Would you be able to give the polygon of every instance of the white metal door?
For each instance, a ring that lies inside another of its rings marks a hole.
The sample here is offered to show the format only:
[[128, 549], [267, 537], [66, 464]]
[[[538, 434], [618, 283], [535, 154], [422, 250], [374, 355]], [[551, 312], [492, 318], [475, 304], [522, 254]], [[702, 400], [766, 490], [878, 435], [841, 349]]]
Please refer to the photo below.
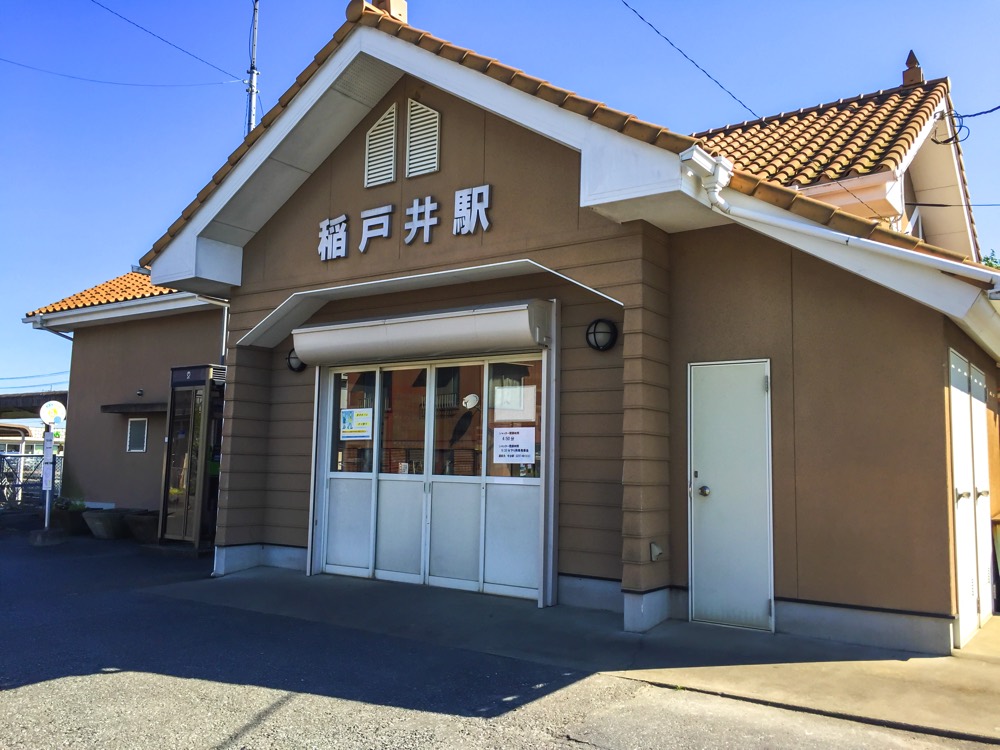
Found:
[[953, 350], [950, 354], [950, 416], [953, 477], [957, 618], [955, 646], [962, 647], [992, 615], [992, 604], [989, 490], [988, 445], [986, 390], [984, 373]]
[[317, 513], [317, 526], [325, 531], [319, 558], [322, 571], [433, 585], [542, 600], [547, 591], [543, 577], [543, 551], [553, 541], [541, 531], [546, 510], [542, 469], [545, 464], [542, 420], [545, 371], [541, 358], [525, 356], [331, 372], [321, 406], [326, 412], [325, 427], [318, 431], [323, 446], [317, 457], [317, 471], [326, 473], [325, 501]]
[[987, 388], [984, 373], [974, 366], [970, 366], [970, 377], [973, 463], [977, 564], [979, 626], [984, 625], [992, 616], [992, 555], [989, 464]]
[[690, 611], [692, 620], [773, 631], [769, 363], [764, 361], [695, 364], [689, 365], [689, 427]]

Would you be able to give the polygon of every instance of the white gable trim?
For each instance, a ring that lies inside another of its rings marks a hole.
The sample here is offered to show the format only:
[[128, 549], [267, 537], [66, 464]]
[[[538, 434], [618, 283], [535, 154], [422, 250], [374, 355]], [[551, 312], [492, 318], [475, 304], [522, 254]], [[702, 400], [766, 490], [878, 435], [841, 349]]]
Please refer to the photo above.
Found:
[[[242, 248], [386, 94], [404, 72], [581, 153], [581, 205], [588, 206], [674, 192], [680, 187], [677, 155], [640, 142], [399, 39], [367, 27], [357, 27], [318, 70], [170, 242], [152, 262], [151, 280], [157, 284], [227, 296], [231, 288], [240, 284], [242, 271]], [[708, 213], [702, 215], [711, 223], [716, 223]]]

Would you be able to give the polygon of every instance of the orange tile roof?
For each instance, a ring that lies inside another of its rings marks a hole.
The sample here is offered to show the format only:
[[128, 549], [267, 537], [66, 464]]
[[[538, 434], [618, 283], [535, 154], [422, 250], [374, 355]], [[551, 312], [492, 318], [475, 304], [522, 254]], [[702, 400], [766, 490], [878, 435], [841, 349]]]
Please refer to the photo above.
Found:
[[[610, 108], [600, 102], [584, 98], [487, 57], [447, 42], [406, 24], [362, 0], [351, 0], [347, 8], [347, 20], [260, 122], [162, 236], [139, 261], [146, 266], [169, 244], [253, 145], [284, 111], [297, 94], [357, 26], [371, 27], [562, 108], [580, 115], [632, 138], [678, 154], [695, 144], [706, 145], [694, 137], [678, 134], [660, 126], [640, 120], [631, 114]], [[907, 234], [889, 230], [880, 222], [857, 217], [830, 204], [806, 197], [792, 188], [742, 169], [736, 171], [729, 187], [750, 196], [759, 198], [848, 235], [875, 240], [893, 246], [967, 263], [971, 262], [960, 253], [930, 245]], [[832, 138], [829, 146], [834, 149], [846, 145]], [[838, 161], [841, 170], [851, 162], [842, 164]]]
[[177, 290], [153, 285], [148, 274], [133, 271], [28, 313], [26, 317], [57, 312], [62, 312], [113, 303], [122, 302], [177, 293]]
[[734, 162], [736, 168], [760, 178], [786, 186], [805, 186], [896, 169], [900, 166], [935, 111], [948, 98], [948, 83], [945, 78], [883, 91], [695, 134], [708, 151], [724, 155]]

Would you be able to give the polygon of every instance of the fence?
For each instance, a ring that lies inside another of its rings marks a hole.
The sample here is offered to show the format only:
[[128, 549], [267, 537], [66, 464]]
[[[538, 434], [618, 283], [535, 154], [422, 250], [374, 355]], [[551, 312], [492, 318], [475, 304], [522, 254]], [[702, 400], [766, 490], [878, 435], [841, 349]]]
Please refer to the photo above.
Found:
[[[42, 490], [42, 466], [43, 456], [39, 454], [0, 454], [0, 508], [38, 507], [44, 503], [44, 494]], [[61, 490], [63, 467], [63, 456], [54, 456], [53, 487], [53, 498], [58, 497]]]

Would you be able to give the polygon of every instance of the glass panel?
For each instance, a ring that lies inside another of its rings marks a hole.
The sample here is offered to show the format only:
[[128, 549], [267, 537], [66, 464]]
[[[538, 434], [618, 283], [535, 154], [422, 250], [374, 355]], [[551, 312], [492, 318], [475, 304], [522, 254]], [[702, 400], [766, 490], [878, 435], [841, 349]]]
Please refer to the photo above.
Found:
[[482, 476], [482, 401], [483, 365], [436, 367], [434, 442], [434, 462], [433, 471], [434, 475]]
[[376, 372], [371, 370], [363, 372], [339, 373], [334, 374], [334, 414], [331, 463], [331, 472], [371, 472], [373, 467], [373, 441]]
[[169, 427], [170, 437], [170, 453], [168, 465], [168, 480], [164, 532], [165, 536], [176, 539], [183, 538], [186, 524], [185, 519], [191, 475], [191, 421], [194, 392], [190, 390], [176, 390], [173, 395], [173, 401]]
[[537, 361], [493, 363], [489, 365], [487, 471], [489, 477], [539, 477], [541, 468], [541, 437], [542, 362]]
[[382, 423], [379, 471], [383, 473], [404, 474], [424, 474], [425, 409], [427, 370], [421, 368], [386, 371], [382, 373]]
[[195, 540], [197, 536], [199, 519], [196, 512], [199, 502], [199, 494], [202, 489], [201, 474], [202, 428], [204, 416], [204, 388], [199, 388], [194, 391], [194, 408], [191, 422], [190, 451], [190, 478], [188, 486], [185, 514], [185, 525], [184, 538], [188, 540]]

